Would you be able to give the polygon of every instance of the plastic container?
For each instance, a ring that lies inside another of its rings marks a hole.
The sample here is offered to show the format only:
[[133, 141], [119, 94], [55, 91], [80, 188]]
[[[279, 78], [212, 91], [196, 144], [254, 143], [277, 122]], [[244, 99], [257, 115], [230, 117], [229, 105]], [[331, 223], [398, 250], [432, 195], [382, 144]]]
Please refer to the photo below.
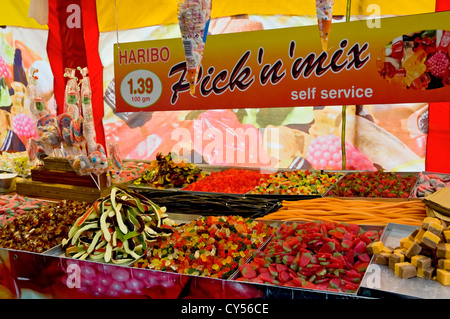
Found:
[[4, 174], [0, 174], [0, 194], [5, 193], [9, 193], [15, 191], [17, 174], [13, 173], [2, 173]]

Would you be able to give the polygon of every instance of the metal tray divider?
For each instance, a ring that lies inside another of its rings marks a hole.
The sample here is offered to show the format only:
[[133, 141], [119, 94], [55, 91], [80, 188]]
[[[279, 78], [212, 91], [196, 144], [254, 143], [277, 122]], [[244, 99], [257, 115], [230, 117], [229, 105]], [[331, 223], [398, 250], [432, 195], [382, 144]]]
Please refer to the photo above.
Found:
[[[272, 239], [274, 237], [273, 233], [269, 238], [256, 249], [254, 251], [250, 257], [248, 257], [244, 264], [246, 264], [250, 263], [253, 259], [253, 254], [254, 254], [260, 251], [265, 248]], [[235, 271], [227, 280], [235, 280], [236, 278], [240, 273], [239, 266]]]

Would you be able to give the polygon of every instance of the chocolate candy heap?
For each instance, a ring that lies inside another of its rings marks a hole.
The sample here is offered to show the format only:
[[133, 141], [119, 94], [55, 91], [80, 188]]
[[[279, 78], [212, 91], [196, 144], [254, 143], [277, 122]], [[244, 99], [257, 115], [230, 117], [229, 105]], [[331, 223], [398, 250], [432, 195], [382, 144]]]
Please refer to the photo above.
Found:
[[23, 215], [19, 216], [10, 223], [0, 229], [0, 247], [4, 248], [29, 251], [31, 252], [42, 253], [56, 246], [62, 242], [63, 238], [67, 236], [71, 226], [79, 216], [87, 210], [90, 205], [87, 203], [68, 200], [43, 206], [33, 211], [30, 211]]

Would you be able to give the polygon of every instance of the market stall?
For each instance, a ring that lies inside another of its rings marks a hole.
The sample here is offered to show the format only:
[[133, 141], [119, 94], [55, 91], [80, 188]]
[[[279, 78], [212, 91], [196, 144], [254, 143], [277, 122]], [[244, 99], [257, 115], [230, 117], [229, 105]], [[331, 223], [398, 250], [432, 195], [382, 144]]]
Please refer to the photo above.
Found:
[[395, 5], [383, 0], [370, 10], [366, 1], [292, 1], [274, 9], [269, 3], [226, 5], [226, 1], [170, 1], [147, 15], [143, 3], [135, 7], [103, 1], [59, 1], [23, 1], [24, 7], [8, 2], [10, 17], [2, 17], [0, 56], [1, 149], [0, 160], [0, 298], [93, 299], [330, 299], [449, 298], [450, 272], [450, 221], [448, 147], [443, 146], [449, 137], [448, 112], [450, 37], [448, 5], [441, 1], [417, 1], [417, 5]]

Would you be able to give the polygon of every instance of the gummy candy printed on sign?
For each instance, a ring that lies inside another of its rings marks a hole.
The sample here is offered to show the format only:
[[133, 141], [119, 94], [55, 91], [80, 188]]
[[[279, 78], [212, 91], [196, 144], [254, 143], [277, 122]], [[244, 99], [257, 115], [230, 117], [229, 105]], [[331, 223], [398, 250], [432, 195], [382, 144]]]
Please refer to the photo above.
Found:
[[450, 62], [449, 55], [450, 31], [442, 30], [425, 30], [397, 37], [385, 46], [384, 51], [377, 60], [377, 66], [379, 74], [387, 81], [404, 89], [423, 90], [437, 89], [446, 86], [450, 84]]

